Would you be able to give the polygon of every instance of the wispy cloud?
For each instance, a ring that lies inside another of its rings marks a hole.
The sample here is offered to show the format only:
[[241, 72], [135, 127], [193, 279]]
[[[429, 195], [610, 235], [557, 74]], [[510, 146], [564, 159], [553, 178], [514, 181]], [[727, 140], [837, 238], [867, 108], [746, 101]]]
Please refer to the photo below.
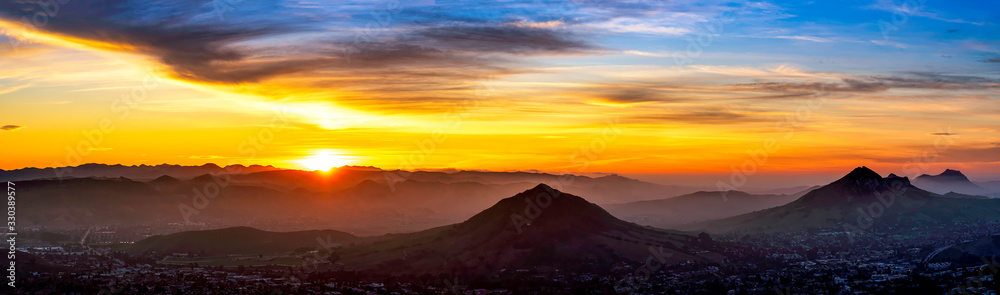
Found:
[[631, 104], [651, 102], [667, 101], [676, 100], [676, 98], [673, 98], [662, 92], [657, 90], [641, 88], [627, 88], [623, 89], [615, 88], [609, 88], [611, 89], [599, 90], [601, 93], [597, 94], [600, 100], [608, 103], [627, 104]]
[[1, 127], [0, 128], [1, 129], [7, 131], [12, 131], [24, 128], [24, 126], [14, 125], [5, 125]]
[[604, 22], [590, 25], [592, 28], [605, 30], [617, 33], [635, 33], [655, 35], [680, 36], [693, 32], [689, 28], [667, 25], [656, 22], [652, 22], [630, 18], [619, 18]]
[[707, 124], [711, 125], [722, 124], [740, 124], [760, 122], [768, 122], [773, 119], [762, 116], [754, 116], [749, 114], [726, 111], [694, 111], [690, 112], [685, 112], [669, 114], [652, 115], [636, 117], [632, 119], [641, 122], [648, 122], [665, 123], [663, 122], [694, 124]]
[[882, 46], [889, 46], [904, 49], [909, 47], [905, 44], [900, 43], [886, 40], [871, 40], [871, 43]]
[[[366, 20], [323, 20], [311, 17], [300, 17], [304, 12], [281, 6], [252, 7], [269, 13], [229, 14], [226, 22], [205, 15], [204, 10], [193, 4], [174, 5], [158, 2], [143, 7], [129, 6], [126, 0], [108, 0], [110, 9], [96, 10], [70, 2], [40, 30], [45, 33], [94, 49], [117, 51], [149, 56], [162, 64], [173, 78], [223, 86], [240, 85], [240, 89], [276, 99], [305, 96], [338, 101], [342, 104], [361, 104], [372, 107], [404, 105], [415, 111], [414, 103], [458, 100], [467, 95], [452, 92], [472, 89], [469, 81], [530, 71], [519, 62], [525, 57], [604, 54], [606, 50], [589, 42], [587, 34], [567, 28], [562, 20], [523, 19], [516, 21], [484, 15], [439, 14], [431, 17], [425, 7], [409, 7], [416, 10], [406, 15], [396, 12], [394, 21], [373, 31]], [[2, 2], [0, 6], [0, 17], [13, 20], [32, 15], [34, 2]], [[344, 13], [366, 19], [370, 18], [368, 6], [360, 4], [343, 9]], [[497, 2], [490, 5], [517, 5], [513, 3]]]
[[897, 5], [891, 0], [878, 0], [877, 2], [871, 5], [865, 6], [865, 8], [884, 11], [894, 13], [899, 13], [908, 16], [922, 17], [951, 23], [960, 23], [981, 26], [986, 24], [986, 22], [980, 21], [970, 21], [962, 19], [941, 17], [939, 13], [927, 11], [925, 5], [917, 6], [910, 5], [914, 2], [903, 2], [899, 5]]
[[516, 27], [526, 28], [541, 29], [548, 29], [557, 28], [567, 25], [561, 20], [557, 20], [541, 22], [537, 22], [521, 20], [510, 24]]
[[622, 52], [625, 54], [652, 57], [666, 57], [673, 56], [670, 54], [663, 53], [647, 52], [641, 51], [635, 50], [627, 50]]
[[818, 90], [830, 92], [875, 92], [884, 91], [895, 88], [902, 89], [966, 90], [977, 90], [1000, 89], [1000, 79], [987, 77], [928, 72], [911, 72], [896, 76], [857, 75], [843, 77], [840, 82], [835, 83], [823, 82], [760, 82], [732, 85], [736, 89], [760, 90], [784, 92], [793, 91], [803, 91]]
[[799, 40], [815, 42], [821, 43], [825, 43], [832, 42], [832, 40], [830, 39], [818, 37], [810, 36], [775, 36], [772, 38], [782, 39], [786, 39]]
[[32, 86], [29, 84], [22, 84], [20, 85], [11, 86], [7, 87], [4, 87], [4, 85], [0, 85], [0, 95], [2, 95], [14, 92]]

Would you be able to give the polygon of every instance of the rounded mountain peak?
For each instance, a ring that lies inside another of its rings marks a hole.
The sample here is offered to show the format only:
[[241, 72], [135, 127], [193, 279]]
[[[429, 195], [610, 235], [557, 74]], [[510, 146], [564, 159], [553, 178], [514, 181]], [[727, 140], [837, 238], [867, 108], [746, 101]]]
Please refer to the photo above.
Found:
[[945, 171], [938, 175], [939, 176], [948, 176], [965, 177], [965, 175], [961, 172], [957, 170], [947, 169]]
[[856, 168], [841, 179], [843, 180], [845, 179], [850, 180], [880, 180], [882, 179], [881, 175], [870, 169], [865, 166], [861, 166]]

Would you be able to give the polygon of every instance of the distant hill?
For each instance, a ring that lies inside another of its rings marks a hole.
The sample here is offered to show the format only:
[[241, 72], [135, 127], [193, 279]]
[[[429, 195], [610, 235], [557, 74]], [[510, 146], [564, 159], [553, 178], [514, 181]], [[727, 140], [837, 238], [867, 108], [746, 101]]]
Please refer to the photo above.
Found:
[[26, 225], [38, 225], [62, 227], [87, 227], [94, 224], [109, 223], [174, 222], [178, 220], [177, 205], [182, 199], [162, 194], [146, 183], [124, 178], [95, 178], [91, 177], [56, 180], [38, 180], [20, 181], [16, 184], [18, 196], [18, 221]]
[[849, 231], [888, 230], [906, 228], [924, 224], [936, 224], [959, 221], [982, 220], [1000, 220], [1000, 199], [986, 199], [949, 198], [912, 186], [907, 178], [891, 175], [885, 178], [865, 167], [859, 167], [837, 181], [810, 192], [786, 205], [733, 217], [704, 223], [691, 227], [716, 232], [773, 232], [814, 228], [834, 228]]
[[952, 192], [968, 195], [975, 195], [984, 196], [989, 195], [991, 191], [972, 182], [961, 172], [956, 170], [947, 169], [939, 175], [932, 175], [924, 174], [917, 177], [913, 180], [913, 185], [922, 189], [939, 194], [944, 194]]
[[590, 265], [596, 267], [608, 267], [620, 262], [641, 263], [651, 256], [651, 246], [666, 264], [690, 260], [702, 260], [719, 257], [712, 253], [695, 254], [699, 249], [699, 238], [689, 235], [644, 227], [617, 219], [598, 206], [579, 197], [557, 191], [546, 185], [540, 185], [499, 202], [462, 223], [394, 237], [371, 245], [345, 249], [342, 261], [349, 268], [399, 273], [492, 273], [504, 268], [535, 266], [549, 267]]
[[159, 177], [149, 182], [149, 183], [160, 184], [176, 184], [180, 182], [180, 180], [174, 177], [172, 177], [168, 175], [163, 175]]
[[27, 168], [11, 170], [0, 170], [0, 179], [7, 181], [17, 181], [38, 179], [77, 178], [87, 178], [91, 177], [108, 178], [126, 177], [132, 179], [153, 179], [164, 175], [168, 175], [175, 178], [189, 178], [199, 175], [214, 173], [231, 173], [236, 172], [237, 174], [276, 170], [281, 170], [272, 166], [250, 165], [252, 166], [234, 165], [223, 167], [211, 163], [199, 166], [189, 166], [162, 164], [158, 165], [136, 165], [132, 166], [120, 165], [95, 164], [92, 163], [69, 167]]
[[[385, 171], [370, 167], [344, 167], [325, 172], [290, 170], [274, 170], [261, 165], [262, 172], [247, 168], [244, 174], [223, 174], [230, 171], [215, 165], [191, 166], [160, 165], [156, 166], [127, 166], [88, 164], [73, 168], [74, 173], [110, 175], [117, 173], [137, 173], [138, 178], [88, 176], [54, 179], [46, 173], [42, 179], [16, 181], [19, 188], [23, 186], [27, 191], [19, 192], [29, 206], [23, 208], [25, 224], [77, 228], [110, 224], [139, 223], [160, 224], [186, 222], [208, 224], [250, 224], [257, 219], [273, 219], [294, 216], [314, 221], [309, 224], [290, 221], [288, 227], [278, 224], [274, 227], [289, 231], [337, 225], [336, 229], [364, 235], [409, 232], [461, 222], [500, 200], [522, 191], [524, 187], [545, 182], [570, 192], [586, 193], [597, 203], [626, 202], [667, 197], [679, 192], [694, 192], [694, 188], [660, 185], [614, 175], [595, 177], [527, 172], [486, 172], [474, 171], [402, 173], [398, 171]], [[35, 171], [29, 168], [14, 171]]]
[[248, 227], [233, 227], [223, 229], [196, 231], [189, 231], [150, 237], [139, 241], [131, 245], [126, 251], [133, 254], [150, 254], [193, 253], [205, 256], [220, 256], [232, 254], [250, 255], [263, 254], [276, 254], [288, 252], [301, 248], [315, 249], [321, 247], [318, 238], [326, 242], [339, 243], [347, 243], [360, 238], [347, 233], [331, 230], [320, 230], [289, 232], [275, 232], [265, 231]]
[[152, 180], [146, 183], [160, 191], [166, 191], [170, 190], [179, 186], [184, 182], [174, 177], [168, 175], [164, 175]]
[[232, 165], [223, 167], [210, 163], [199, 166], [188, 166], [164, 164], [127, 166], [89, 163], [70, 167], [26, 168], [11, 170], [0, 170], [0, 180], [15, 181], [46, 179], [91, 178], [125, 178], [144, 181], [153, 180], [152, 185], [164, 186], [173, 182], [169, 179], [203, 181], [211, 178], [211, 174], [233, 174], [232, 180], [241, 183], [284, 189], [303, 189], [315, 192], [330, 192], [349, 188], [367, 179], [392, 187], [398, 182], [409, 181], [434, 182], [447, 184], [469, 182], [491, 185], [525, 185], [544, 183], [558, 187], [570, 193], [587, 193], [595, 203], [618, 203], [656, 199], [695, 192], [710, 187], [665, 185], [646, 182], [613, 174], [597, 177], [566, 174], [553, 174], [538, 172], [502, 172], [457, 170], [447, 171], [419, 171], [383, 170], [375, 167], [345, 166], [322, 173], [257, 165]]
[[738, 191], [719, 192], [715, 191], [703, 191], [672, 198], [648, 201], [643, 201], [621, 204], [606, 205], [607, 210], [613, 215], [623, 219], [641, 224], [662, 228], [674, 228], [681, 225], [734, 216], [783, 205], [793, 201], [802, 195], [756, 195]]

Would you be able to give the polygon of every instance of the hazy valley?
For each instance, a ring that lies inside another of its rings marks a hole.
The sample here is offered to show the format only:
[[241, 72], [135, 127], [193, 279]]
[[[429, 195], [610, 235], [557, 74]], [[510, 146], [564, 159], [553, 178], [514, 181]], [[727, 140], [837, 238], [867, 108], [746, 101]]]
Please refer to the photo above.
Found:
[[[1000, 228], [1000, 199], [990, 198], [994, 191], [969, 191], [971, 182], [963, 175], [955, 182], [939, 181], [928, 184], [893, 175], [885, 177], [863, 166], [826, 185], [772, 189], [778, 194], [752, 194], [739, 191], [706, 191], [701, 188], [661, 185], [613, 175], [595, 177], [519, 172], [406, 172], [349, 166], [323, 173], [258, 167], [247, 173], [225, 174], [226, 168], [210, 165], [198, 167], [112, 167], [88, 165], [73, 177], [20, 180], [16, 182], [20, 198], [24, 254], [52, 257], [83, 251], [111, 264], [170, 272], [192, 267], [262, 274], [278, 272], [286, 279], [318, 278], [354, 270], [371, 276], [457, 278], [479, 285], [518, 290], [511, 280], [531, 285], [533, 280], [523, 275], [562, 278], [584, 275], [615, 280], [587, 283], [598, 290], [653, 290], [683, 287], [686, 292], [713, 293], [719, 288], [756, 293], [779, 288], [748, 274], [774, 268], [790, 271], [808, 265], [838, 263], [822, 267], [842, 281], [841, 287], [870, 288], [887, 285], [880, 280], [848, 280], [860, 256], [867, 260], [913, 260], [896, 266], [927, 275], [937, 268], [979, 266], [980, 258], [1000, 255], [1000, 245], [993, 234]], [[671, 269], [697, 277], [729, 273], [729, 279], [714, 278], [708, 285], [685, 285], [671, 280], [647, 281]], [[952, 227], [963, 228], [961, 236], [930, 241], [919, 238]], [[890, 273], [895, 290], [906, 290], [905, 285], [929, 283]], [[887, 247], [900, 251], [884, 258], [870, 257], [874, 247]], [[27, 269], [60, 270], [59, 264], [35, 262]], [[440, 286], [441, 279], [423, 278], [425, 287]], [[580, 286], [555, 284], [552, 290], [575, 290]], [[34, 171], [2, 171], [7, 175], [33, 175]], [[755, 284], [734, 286], [732, 277]], [[829, 288], [796, 284], [798, 290]], [[131, 179], [123, 176], [133, 171], [144, 176]], [[962, 175], [950, 169], [945, 175]], [[153, 178], [155, 172], [170, 172]]]

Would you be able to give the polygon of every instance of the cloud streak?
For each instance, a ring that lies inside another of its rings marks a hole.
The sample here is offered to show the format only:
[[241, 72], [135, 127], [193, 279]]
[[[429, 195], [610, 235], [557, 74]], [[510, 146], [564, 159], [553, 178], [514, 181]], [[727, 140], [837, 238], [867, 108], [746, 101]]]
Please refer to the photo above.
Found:
[[723, 124], [741, 124], [763, 122], [773, 122], [764, 117], [741, 113], [726, 111], [693, 111], [691, 112], [685, 112], [669, 114], [642, 116], [634, 118], [637, 122], [669, 123], [694, 124], [720, 125]]
[[[269, 14], [227, 14], [227, 21], [219, 21], [204, 9], [210, 1], [195, 1], [169, 6], [172, 2], [157, 2], [137, 7], [124, 0], [108, 0], [108, 9], [93, 9], [76, 1], [67, 4], [41, 28], [46, 33], [94, 48], [146, 55], [164, 66], [174, 78], [208, 84], [235, 85], [278, 83], [269, 89], [257, 89], [258, 93], [284, 98], [296, 95], [277, 90], [291, 85], [299, 95], [324, 96], [345, 103], [356, 101], [365, 91], [367, 96], [391, 101], [452, 100], [447, 94], [438, 99], [420, 92], [468, 88], [462, 82], [527, 71], [518, 62], [526, 57], [600, 54], [605, 50], [587, 42], [585, 36], [562, 28], [559, 21], [521, 22], [478, 18], [430, 19], [418, 12], [406, 15], [402, 12], [380, 17], [400, 19], [370, 31], [370, 23], [330, 23], [309, 17], [303, 18], [301, 12], [276, 4], [267, 6], [272, 10]], [[37, 8], [37, 1], [0, 2], [0, 16], [10, 21], [31, 16]], [[366, 9], [355, 8], [344, 11], [360, 19], [371, 17]], [[330, 91], [344, 92], [336, 96], [329, 95]]]
[[734, 89], [783, 92], [802, 91], [849, 92], [879, 92], [894, 89], [958, 90], [983, 90], [1000, 89], [1000, 79], [980, 76], [966, 75], [959, 75], [929, 72], [909, 72], [904, 75], [896, 76], [886, 76], [866, 75], [843, 77], [839, 83], [819, 82], [759, 82], [733, 85]]

